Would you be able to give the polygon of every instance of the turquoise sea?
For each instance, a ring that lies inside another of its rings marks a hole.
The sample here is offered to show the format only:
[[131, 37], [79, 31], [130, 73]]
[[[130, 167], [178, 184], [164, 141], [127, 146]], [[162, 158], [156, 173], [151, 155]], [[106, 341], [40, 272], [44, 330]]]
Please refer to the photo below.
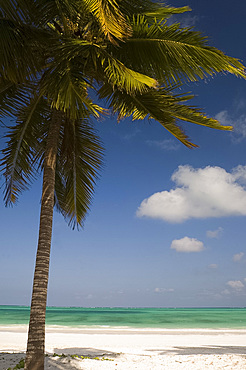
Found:
[[[115, 327], [146, 328], [186, 329], [190, 328], [227, 329], [246, 329], [246, 308], [101, 308], [61, 307], [47, 307], [46, 324], [51, 325], [74, 327], [88, 326]], [[0, 306], [0, 325], [19, 325], [28, 324], [30, 307], [22, 306]]]

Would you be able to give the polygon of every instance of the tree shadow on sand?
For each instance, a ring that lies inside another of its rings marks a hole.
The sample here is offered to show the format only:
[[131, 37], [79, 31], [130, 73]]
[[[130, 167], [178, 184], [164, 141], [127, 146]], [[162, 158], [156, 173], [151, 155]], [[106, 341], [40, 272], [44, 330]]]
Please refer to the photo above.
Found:
[[[120, 356], [120, 353], [113, 352], [94, 348], [55, 348], [53, 353], [47, 353], [45, 360], [45, 369], [62, 369], [75, 370], [79, 367], [75, 365], [83, 360], [83, 358], [102, 361], [113, 360]], [[0, 352], [0, 370], [5, 370], [9, 368], [12, 368], [18, 364], [21, 360], [25, 358], [25, 352], [11, 353], [10, 352]]]
[[58, 349], [60, 348], [54, 348], [54, 353], [56, 353], [60, 355], [64, 354], [65, 355], [73, 355], [75, 354], [79, 356], [83, 356], [92, 358], [97, 357], [101, 357], [110, 356], [111, 358], [115, 358], [119, 356], [121, 354], [115, 352], [104, 350], [93, 348], [86, 348], [71, 347], [67, 348]]
[[6, 352], [1, 352], [0, 355], [0, 370], [5, 370], [9, 368], [9, 367], [11, 368], [13, 367], [23, 359], [25, 358], [25, 353], [23, 352], [14, 353]]
[[158, 355], [165, 355], [169, 354], [180, 355], [219, 355], [230, 354], [245, 355], [246, 357], [246, 347], [244, 346], [219, 346], [213, 345], [215, 346], [211, 346], [189, 347], [185, 347], [177, 346], [179, 347], [174, 347], [171, 349], [147, 349], [146, 351], [154, 352], [158, 352]]
[[[54, 354], [49, 354], [46, 358], [46, 365], [47, 369], [51, 368], [52, 370], [58, 369], [62, 369], [75, 370], [79, 368], [76, 365], [85, 359], [90, 359], [96, 361], [105, 361], [110, 360], [112, 361], [120, 355], [120, 353], [111, 352], [111, 351], [102, 350], [94, 348], [79, 348], [75, 347], [73, 348], [54, 348]], [[60, 356], [54, 356], [55, 353]]]

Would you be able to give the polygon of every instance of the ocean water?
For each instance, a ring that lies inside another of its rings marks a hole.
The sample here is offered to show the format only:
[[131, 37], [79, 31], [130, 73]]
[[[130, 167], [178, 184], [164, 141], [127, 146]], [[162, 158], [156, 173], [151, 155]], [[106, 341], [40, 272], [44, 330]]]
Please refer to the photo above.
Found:
[[[47, 307], [46, 322], [47, 325], [53, 325], [73, 327], [116, 327], [178, 329], [193, 329], [197, 328], [206, 329], [246, 329], [246, 308], [101, 308], [61, 307]], [[0, 306], [0, 325], [19, 325], [28, 324], [30, 311], [30, 307], [22, 306]]]

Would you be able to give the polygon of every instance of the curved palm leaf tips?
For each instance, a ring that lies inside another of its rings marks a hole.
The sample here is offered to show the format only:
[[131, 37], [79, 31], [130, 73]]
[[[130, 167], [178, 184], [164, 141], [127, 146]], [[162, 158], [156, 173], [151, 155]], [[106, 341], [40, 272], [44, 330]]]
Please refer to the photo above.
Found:
[[193, 97], [176, 93], [177, 87], [188, 81], [195, 81], [219, 73], [229, 73], [245, 78], [244, 66], [236, 59], [225, 55], [220, 51], [208, 45], [206, 39], [191, 29], [181, 28], [179, 24], [167, 25], [166, 20], [170, 15], [190, 11], [188, 7], [174, 8], [158, 4], [150, 0], [17, 0], [0, 0], [0, 117], [13, 117], [16, 122], [6, 133], [6, 147], [2, 152], [2, 163], [5, 180], [5, 205], [15, 203], [21, 192], [27, 189], [39, 174], [43, 173], [43, 184], [38, 247], [33, 288], [29, 332], [25, 370], [44, 370], [45, 317], [53, 212], [55, 205], [72, 227], [81, 225], [89, 208], [102, 159], [102, 147], [93, 127], [92, 118], [97, 119], [107, 111], [92, 100], [90, 93], [96, 91], [98, 96], [119, 119], [130, 117], [134, 120], [152, 119], [158, 122], [187, 147], [194, 147], [176, 121], [186, 121], [216, 129], [230, 130], [232, 127], [222, 126], [216, 119], [209, 118], [198, 109], [185, 103]]

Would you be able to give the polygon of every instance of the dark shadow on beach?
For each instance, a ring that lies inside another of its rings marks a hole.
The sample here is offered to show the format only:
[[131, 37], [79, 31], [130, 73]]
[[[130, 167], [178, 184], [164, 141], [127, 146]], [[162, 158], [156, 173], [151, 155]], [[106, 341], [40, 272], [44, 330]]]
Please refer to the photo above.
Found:
[[[46, 358], [45, 368], [60, 369], [79, 370], [75, 363], [78, 361], [83, 361], [83, 359], [90, 359], [96, 361], [105, 361], [110, 360], [112, 361], [121, 355], [119, 353], [93, 348], [85, 348], [71, 347], [69, 348], [54, 348], [54, 353], [47, 353], [48, 355]], [[54, 356], [58, 354], [60, 356]]]
[[54, 353], [56, 353], [60, 355], [64, 354], [65, 355], [73, 355], [75, 354], [79, 356], [84, 356], [92, 358], [97, 357], [101, 357], [110, 356], [111, 358], [115, 358], [119, 356], [121, 354], [119, 353], [113, 352], [99, 349], [93, 348], [83, 348], [73, 347], [75, 348], [69, 347], [71, 348], [65, 348], [61, 349], [57, 348], [54, 348]]
[[[50, 369], [48, 368], [57, 369], [61, 369], [62, 365], [65, 369], [74, 370], [79, 368], [74, 366], [74, 362], [79, 361], [83, 359], [83, 357], [96, 360], [112, 360], [117, 358], [121, 354], [115, 352], [107, 351], [94, 348], [76, 348], [62, 348], [64, 349], [56, 348], [54, 349], [54, 353], [47, 353], [45, 360], [45, 368]], [[18, 364], [21, 360], [25, 358], [25, 352], [14, 353], [10, 350], [8, 351], [0, 353], [0, 370], [7, 370], [8, 368], [12, 368]]]
[[5, 370], [9, 368], [9, 367], [13, 368], [16, 365], [23, 359], [25, 358], [25, 353], [23, 352], [15, 353], [11, 353], [11, 350], [8, 351], [10, 352], [1, 352], [0, 355], [0, 370]]
[[245, 355], [246, 357], [246, 347], [244, 346], [202, 346], [198, 347], [174, 347], [171, 349], [146, 349], [146, 351], [153, 352], [158, 352], [158, 355], [166, 355], [170, 354], [177, 355], [200, 355], [198, 354], [205, 355], [217, 355], [232, 354]]

